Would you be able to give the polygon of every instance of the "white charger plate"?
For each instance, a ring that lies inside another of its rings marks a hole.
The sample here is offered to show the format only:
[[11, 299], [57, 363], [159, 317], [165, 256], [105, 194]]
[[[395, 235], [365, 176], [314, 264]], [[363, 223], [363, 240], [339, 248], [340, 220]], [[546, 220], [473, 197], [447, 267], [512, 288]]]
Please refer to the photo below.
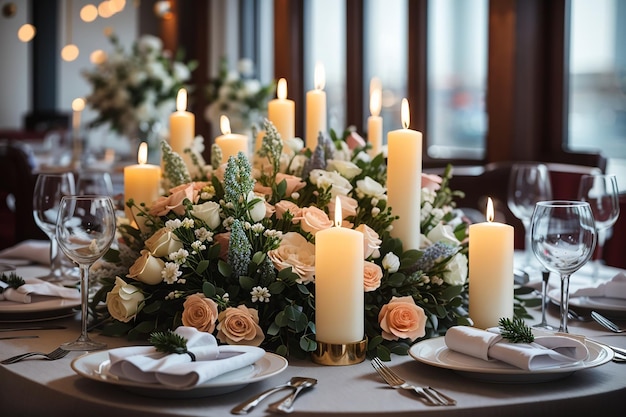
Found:
[[74, 314], [73, 309], [79, 307], [82, 302], [78, 299], [67, 299], [56, 297], [37, 295], [32, 295], [31, 299], [31, 303], [22, 303], [4, 300], [0, 302], [0, 322], [21, 322], [45, 320], [49, 320], [69, 316]]
[[79, 375], [92, 380], [119, 386], [129, 391], [145, 396], [167, 398], [199, 398], [224, 394], [238, 390], [251, 383], [263, 380], [278, 374], [285, 370], [288, 364], [285, 358], [276, 354], [266, 352], [264, 356], [253, 364], [237, 370], [221, 375], [195, 387], [178, 389], [157, 384], [135, 382], [120, 379], [109, 372], [110, 363], [108, 351], [104, 350], [86, 354], [73, 360], [71, 364], [72, 369]]
[[452, 370], [469, 378], [486, 382], [507, 383], [532, 383], [550, 381], [566, 377], [577, 371], [598, 366], [611, 361], [613, 357], [613, 351], [608, 347], [588, 340], [584, 342], [589, 352], [588, 359], [571, 364], [531, 371], [527, 371], [499, 361], [486, 361], [456, 352], [447, 348], [444, 336], [419, 342], [410, 348], [409, 353], [415, 360], [429, 365]]

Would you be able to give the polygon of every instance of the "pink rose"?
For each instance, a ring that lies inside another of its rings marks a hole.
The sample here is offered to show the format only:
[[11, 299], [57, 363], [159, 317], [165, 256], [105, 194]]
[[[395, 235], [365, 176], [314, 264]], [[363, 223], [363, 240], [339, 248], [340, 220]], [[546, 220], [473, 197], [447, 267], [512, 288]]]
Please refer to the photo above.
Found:
[[183, 204], [184, 199], [189, 199], [192, 203], [194, 200], [194, 192], [193, 185], [187, 183], [185, 188], [177, 187], [176, 191], [168, 196], [159, 197], [150, 207], [149, 214], [155, 216], [162, 216], [167, 215], [171, 210], [178, 215], [185, 215], [185, 208]]
[[351, 151], [358, 147], [364, 147], [366, 143], [364, 139], [355, 131], [353, 131], [346, 137], [346, 142]]
[[313, 235], [319, 231], [327, 229], [332, 227], [333, 223], [328, 217], [328, 215], [322, 210], [314, 206], [306, 207], [302, 209], [299, 217], [300, 221], [300, 227], [306, 232], [312, 233]]
[[290, 212], [294, 219], [293, 222], [296, 223], [300, 220], [295, 220], [301, 216], [301, 208], [296, 204], [290, 201], [286, 200], [282, 200], [275, 204], [276, 215], [278, 219], [283, 219], [285, 213], [288, 211]]
[[364, 264], [364, 291], [367, 292], [373, 291], [380, 287], [381, 281], [383, 274], [382, 269], [378, 265], [373, 262], [369, 262], [365, 261]]
[[182, 322], [184, 326], [194, 327], [200, 331], [211, 333], [214, 331], [218, 317], [218, 308], [217, 304], [214, 300], [207, 298], [202, 294], [193, 294], [186, 299], [183, 305]]
[[378, 320], [382, 330], [381, 336], [386, 340], [408, 339], [412, 341], [425, 335], [426, 316], [422, 308], [416, 305], [411, 295], [402, 297], [392, 297], [391, 301], [382, 307], [379, 313]]
[[372, 229], [368, 226], [362, 222], [355, 230], [362, 232], [364, 236], [364, 256], [367, 260], [370, 256], [374, 256], [376, 258], [380, 256], [378, 250], [382, 242], [377, 233], [377, 232]]
[[219, 324], [217, 326], [217, 337], [222, 343], [226, 343], [232, 345], [241, 345], [258, 346], [264, 341], [264, 335], [259, 323], [258, 310], [249, 308], [244, 305], [241, 305], [236, 308], [230, 307], [218, 315]]
[[307, 184], [299, 177], [282, 173], [277, 173], [275, 181], [278, 185], [284, 180], [286, 183], [286, 190], [285, 195], [288, 197], [292, 195], [293, 193], [298, 191], [303, 188]]
[[422, 173], [421, 182], [421, 186], [422, 188], [426, 188], [432, 191], [436, 191], [440, 189], [440, 185], [442, 182], [442, 178], [439, 176], [431, 174], [426, 174]]
[[215, 243], [220, 245], [220, 249], [219, 258], [225, 261], [228, 259], [228, 255], [230, 236], [230, 232], [226, 232], [218, 234], [213, 237]]
[[294, 232], [288, 232], [283, 237], [279, 247], [268, 252], [268, 256], [278, 270], [280, 270], [291, 267], [294, 273], [298, 274], [300, 283], [307, 283], [314, 280], [315, 268], [315, 246], [298, 233]]
[[[340, 194], [335, 197], [338, 197], [340, 201], [341, 206], [341, 210], [342, 220], [350, 216], [355, 216], [358, 206], [358, 202], [354, 198]], [[335, 218], [335, 214], [336, 198], [332, 198], [328, 204], [329, 216], [330, 220]]]

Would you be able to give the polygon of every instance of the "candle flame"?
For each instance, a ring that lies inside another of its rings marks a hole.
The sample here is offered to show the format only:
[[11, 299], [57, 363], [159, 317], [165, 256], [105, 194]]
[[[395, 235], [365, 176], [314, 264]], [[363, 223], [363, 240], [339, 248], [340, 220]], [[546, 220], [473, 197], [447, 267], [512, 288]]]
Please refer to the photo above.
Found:
[[401, 115], [402, 125], [404, 129], [408, 129], [410, 125], [410, 119], [409, 104], [407, 99], [403, 97], [401, 105]]
[[85, 100], [82, 98], [77, 98], [72, 101], [72, 110], [78, 112], [83, 110], [85, 106]]
[[177, 111], [185, 111], [187, 106], [187, 93], [186, 89], [183, 88], [179, 89], [179, 90], [177, 94], [176, 107]]
[[325, 86], [325, 72], [323, 64], [322, 64], [318, 62], [315, 67], [314, 74], [314, 79], [315, 89], [318, 90], [323, 90]]
[[138, 154], [138, 164], [142, 165], [147, 163], [148, 147], [148, 146], [146, 142], [142, 142], [139, 147]]
[[494, 209], [492, 200], [489, 196], [487, 204], [486, 217], [488, 222], [493, 222], [495, 216], [494, 213]]
[[380, 114], [382, 102], [382, 92], [381, 83], [378, 78], [372, 78], [370, 85], [370, 109], [371, 115], [376, 117]]
[[278, 82], [277, 89], [277, 98], [280, 99], [286, 99], [287, 97], [287, 82], [285, 78], [280, 78]]
[[231, 133], [231, 129], [229, 119], [226, 115], [221, 115], [220, 120], [220, 127], [222, 134], [227, 135]]
[[336, 227], [341, 227], [342, 221], [343, 220], [342, 215], [341, 201], [339, 197], [337, 196], [336, 195], [335, 206], [335, 220], [334, 222]]

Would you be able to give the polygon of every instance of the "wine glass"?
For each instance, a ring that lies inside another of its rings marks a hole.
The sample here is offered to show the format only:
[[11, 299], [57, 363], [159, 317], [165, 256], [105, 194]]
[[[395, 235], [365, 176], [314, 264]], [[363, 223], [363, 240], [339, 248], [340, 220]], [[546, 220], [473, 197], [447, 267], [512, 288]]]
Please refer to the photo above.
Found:
[[100, 171], [81, 171], [78, 175], [78, 179], [76, 185], [76, 195], [92, 195], [113, 196], [113, 187], [111, 177], [108, 172]]
[[110, 197], [89, 195], [85, 196], [65, 196], [61, 201], [57, 223], [56, 234], [60, 247], [67, 256], [80, 266], [81, 318], [81, 334], [76, 341], [64, 343], [60, 346], [67, 350], [80, 350], [84, 351], [102, 349], [107, 346], [102, 343], [92, 341], [87, 334], [87, 321], [89, 293], [89, 270], [92, 264], [102, 256], [109, 248], [115, 236], [116, 228], [116, 220], [114, 206]]
[[597, 246], [596, 259], [593, 263], [593, 273], [592, 278], [597, 279], [599, 272], [599, 268], [603, 254], [603, 249], [605, 242], [607, 233], [617, 220], [620, 212], [619, 201], [619, 193], [616, 176], [614, 175], [583, 175], [580, 182], [578, 194], [578, 198], [589, 203], [593, 212], [598, 236]]
[[525, 238], [524, 266], [521, 268], [527, 272], [531, 272], [535, 269], [532, 265], [534, 260], [532, 253], [530, 241], [530, 224], [533, 211], [537, 202], [544, 201], [552, 199], [552, 194], [551, 185], [548, 168], [545, 164], [535, 163], [521, 163], [512, 165], [511, 173], [509, 179], [507, 204], [514, 216], [521, 220], [524, 228]]
[[545, 268], [560, 275], [561, 281], [560, 310], [560, 322], [559, 331], [568, 333], [567, 327], [569, 296], [569, 282], [570, 276], [584, 265], [591, 257], [595, 248], [597, 236], [593, 214], [589, 203], [580, 201], [572, 201], [552, 200], [537, 203], [531, 219], [531, 244], [532, 250], [539, 261]]
[[62, 173], [42, 173], [38, 175], [33, 194], [33, 213], [35, 222], [40, 229], [43, 230], [50, 240], [50, 270], [49, 274], [39, 278], [50, 281], [59, 281], [63, 279], [62, 258], [62, 254], [59, 254], [57, 240], [55, 236], [55, 232], [60, 202], [63, 196], [74, 194], [75, 186], [73, 173], [69, 172]]

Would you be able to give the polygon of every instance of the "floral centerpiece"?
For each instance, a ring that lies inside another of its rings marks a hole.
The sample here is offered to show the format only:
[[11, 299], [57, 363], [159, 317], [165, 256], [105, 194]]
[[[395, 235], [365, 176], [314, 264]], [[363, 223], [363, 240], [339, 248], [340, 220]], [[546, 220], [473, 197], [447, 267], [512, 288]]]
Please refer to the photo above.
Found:
[[364, 271], [365, 325], [369, 353], [387, 359], [391, 352], [405, 354], [414, 341], [439, 335], [453, 325], [470, 323], [467, 316], [467, 224], [454, 206], [454, 197], [460, 194], [449, 189], [450, 167], [442, 177], [423, 174], [421, 214], [422, 247], [417, 250], [403, 250], [402, 242], [389, 235], [396, 218], [386, 199], [386, 166], [382, 155], [369, 159], [364, 147], [349, 148], [347, 143], [361, 143], [350, 139], [356, 132], [348, 132], [335, 141], [322, 135], [314, 152], [303, 150], [302, 140], [296, 138], [284, 143], [271, 122], [265, 121], [266, 136], [252, 163], [241, 153], [223, 162], [218, 147], [213, 148], [211, 164], [206, 165], [196, 154], [192, 171], [166, 143], [162, 143], [167, 193], [149, 205], [128, 201], [140, 213], [134, 221], [140, 226], [120, 225], [119, 250], [110, 252], [94, 271], [101, 278], [102, 287], [93, 299], [92, 306], [102, 321], [104, 334], [144, 338], [151, 332], [173, 329], [182, 324], [215, 334], [220, 343], [258, 345], [283, 355], [302, 356], [316, 349], [315, 330], [315, 233], [332, 226], [336, 199], [341, 201], [343, 225], [364, 233], [364, 252], [366, 259]]
[[[143, 35], [133, 44], [130, 51], [126, 51], [115, 34], [110, 34], [109, 39], [114, 48], [112, 53], [89, 70], [84, 70], [82, 74], [94, 90], [86, 98], [86, 103], [98, 112], [98, 116], [89, 124], [93, 128], [108, 123], [113, 131], [122, 136], [132, 138], [149, 133], [162, 120], [166, 120], [175, 108], [176, 93], [190, 78], [191, 72], [196, 66], [196, 62], [183, 63], [181, 53], [174, 57], [167, 51], [163, 49], [162, 41], [157, 37], [150, 35]], [[154, 145], [158, 145], [158, 140]]]
[[255, 76], [253, 61], [246, 58], [240, 59], [237, 64], [237, 70], [230, 70], [227, 59], [223, 58], [220, 62], [219, 72], [216, 77], [211, 79], [208, 86], [208, 105], [205, 112], [205, 119], [210, 122], [218, 129], [221, 114], [229, 117], [232, 132], [244, 132], [251, 129], [253, 125], [262, 122], [263, 115], [267, 108], [267, 102], [274, 93], [275, 87], [274, 83], [263, 85]]

